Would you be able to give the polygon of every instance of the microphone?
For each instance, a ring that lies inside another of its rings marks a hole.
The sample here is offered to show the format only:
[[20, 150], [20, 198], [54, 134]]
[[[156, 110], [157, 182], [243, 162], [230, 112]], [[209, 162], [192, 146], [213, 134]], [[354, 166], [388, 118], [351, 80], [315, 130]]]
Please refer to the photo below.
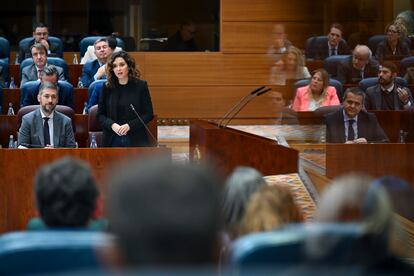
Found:
[[226, 123], [224, 123], [218, 127], [220, 127], [225, 128], [230, 122], [233, 118], [235, 118], [240, 111], [254, 98], [262, 95], [266, 93], [271, 90], [272, 90], [272, 88], [268, 88], [262, 91], [256, 92], [256, 93], [251, 95], [244, 103], [238, 106], [235, 113], [228, 118]]
[[139, 120], [146, 130], [146, 131], [150, 136], [153, 141], [154, 143], [155, 141], [156, 146], [159, 147], [161, 146], [148, 128], [147, 126], [135, 109], [134, 105], [132, 104], [130, 104], [130, 106], [132, 110], [135, 114]]
[[232, 107], [222, 118], [218, 124], [219, 128], [223, 126], [224, 119], [225, 121], [229, 116], [230, 118], [231, 113], [239, 107], [245, 101], [249, 101], [250, 99], [250, 98], [254, 97], [255, 94], [262, 90], [267, 86], [265, 85], [254, 90], [245, 96], [234, 105]]

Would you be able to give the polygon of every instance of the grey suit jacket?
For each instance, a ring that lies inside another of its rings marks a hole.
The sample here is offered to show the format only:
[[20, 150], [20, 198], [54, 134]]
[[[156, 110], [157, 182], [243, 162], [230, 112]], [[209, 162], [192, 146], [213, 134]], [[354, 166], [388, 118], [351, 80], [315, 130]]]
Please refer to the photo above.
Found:
[[[21, 126], [19, 130], [18, 141], [18, 145], [38, 147], [45, 147], [43, 132], [43, 121], [39, 108], [23, 116]], [[72, 124], [71, 119], [65, 115], [55, 110], [53, 118], [53, 141], [54, 147], [64, 147], [73, 148], [76, 146]]]
[[[35, 64], [33, 64], [24, 68], [23, 67], [20, 85], [21, 86], [28, 81], [33, 81], [38, 80], [38, 73]], [[65, 80], [63, 68], [54, 65], [56, 68], [58, 72], [58, 80]]]

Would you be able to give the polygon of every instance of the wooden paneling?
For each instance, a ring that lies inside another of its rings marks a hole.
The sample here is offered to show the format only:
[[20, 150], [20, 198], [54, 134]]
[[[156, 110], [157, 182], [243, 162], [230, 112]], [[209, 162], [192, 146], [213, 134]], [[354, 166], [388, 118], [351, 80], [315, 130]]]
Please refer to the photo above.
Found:
[[[245, 54], [233, 55], [227, 55], [220, 53], [149, 53], [145, 55], [144, 63], [137, 61], [138, 64], [143, 64], [144, 68], [143, 77], [152, 86], [186, 86], [235, 85], [262, 85], [268, 82], [269, 75], [268, 58], [264, 55]], [[135, 57], [135, 53], [131, 54]]]
[[[156, 87], [150, 87], [151, 95], [155, 112], [161, 118], [204, 118], [221, 117], [235, 104], [243, 97], [258, 87], [256, 86], [211, 86], [205, 87], [201, 86], [185, 87]], [[238, 117], [271, 117], [276, 116], [276, 108], [271, 101], [271, 94], [267, 93], [259, 97], [255, 98], [239, 113]], [[285, 94], [289, 94], [292, 89], [288, 87], [275, 88]]]
[[374, 177], [378, 177], [386, 175], [392, 175], [403, 178], [414, 186], [414, 175], [412, 172], [412, 165], [414, 161], [414, 157], [412, 153], [414, 152], [414, 144], [351, 144], [347, 145], [339, 144], [326, 144], [326, 177], [333, 178], [349, 172], [359, 172], [368, 174]]
[[28, 149], [24, 150], [14, 149], [0, 149], [0, 233], [18, 230], [24, 230], [29, 219], [36, 215], [33, 190], [33, 179], [39, 167], [43, 165], [65, 156], [71, 156], [75, 158], [81, 159], [89, 163], [93, 173], [97, 180], [101, 192], [105, 199], [105, 191], [103, 185], [104, 176], [107, 175], [109, 170], [114, 168], [114, 164], [122, 160], [125, 161], [129, 159], [151, 155], [159, 154], [167, 156], [171, 156], [171, 149], [167, 148], [100, 148], [98, 149]]
[[295, 21], [320, 20], [322, 17], [323, 9], [325, 1], [319, 0], [314, 1], [294, 0], [288, 1], [266, 0], [258, 0], [254, 1], [248, 0], [221, 0], [221, 10], [222, 20], [225, 21], [282, 21]]

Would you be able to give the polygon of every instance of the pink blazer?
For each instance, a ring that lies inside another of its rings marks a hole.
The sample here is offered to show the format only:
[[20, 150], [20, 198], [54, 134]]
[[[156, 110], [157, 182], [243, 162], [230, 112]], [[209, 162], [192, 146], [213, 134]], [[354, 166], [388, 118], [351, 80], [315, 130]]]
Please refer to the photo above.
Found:
[[[295, 96], [292, 108], [295, 111], [309, 111], [309, 105], [310, 101], [307, 92], [309, 85], [305, 86], [297, 89], [296, 96]], [[322, 106], [338, 105], [340, 104], [336, 91], [335, 87], [331, 86], [328, 86], [327, 90], [327, 94], [326, 98], [322, 104]]]

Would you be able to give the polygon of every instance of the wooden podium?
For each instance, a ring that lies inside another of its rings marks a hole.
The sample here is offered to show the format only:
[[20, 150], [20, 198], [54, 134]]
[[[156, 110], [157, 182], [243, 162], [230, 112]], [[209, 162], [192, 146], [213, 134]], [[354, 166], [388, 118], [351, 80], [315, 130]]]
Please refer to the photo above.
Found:
[[153, 156], [158, 154], [171, 157], [171, 148], [100, 148], [96, 149], [82, 148], [77, 149], [0, 149], [0, 233], [16, 230], [24, 230], [27, 224], [28, 220], [36, 215], [33, 188], [33, 180], [39, 167], [43, 165], [65, 156], [70, 156], [84, 160], [89, 164], [97, 181], [101, 195], [105, 200], [105, 189], [102, 182], [103, 178], [115, 168], [117, 162], [126, 162], [131, 159], [141, 158], [149, 155]]
[[[222, 171], [225, 175], [229, 174], [236, 166], [247, 166], [254, 167], [264, 175], [270, 175], [288, 173], [294, 173], [298, 171], [298, 151], [293, 149], [278, 145], [276, 141], [227, 127], [225, 128], [219, 128], [215, 123], [199, 120], [190, 121], [190, 158], [193, 160], [200, 157], [201, 161], [212, 160]], [[200, 156], [196, 156], [199, 152]]]
[[414, 185], [414, 176], [413, 172], [414, 156], [414, 144], [410, 143], [406, 144], [326, 144], [326, 177], [333, 178], [346, 173], [353, 172], [360, 172], [365, 173], [374, 177], [380, 177], [386, 175], [393, 175], [404, 179]]

